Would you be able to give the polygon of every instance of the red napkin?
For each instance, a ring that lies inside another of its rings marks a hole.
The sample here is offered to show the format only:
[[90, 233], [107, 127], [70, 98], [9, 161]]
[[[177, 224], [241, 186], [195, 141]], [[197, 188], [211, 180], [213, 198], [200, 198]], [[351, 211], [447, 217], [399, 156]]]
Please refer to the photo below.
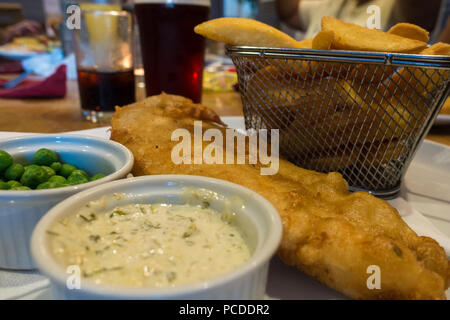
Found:
[[3, 62], [0, 62], [0, 73], [4, 74], [15, 73], [22, 73], [24, 70], [21, 61], [7, 61]]
[[[31, 80], [25, 80], [12, 89], [4, 89], [0, 88], [0, 98], [60, 98], [65, 96], [66, 92], [66, 65], [60, 65], [54, 73], [47, 78], [41, 81]], [[0, 86], [10, 80], [0, 79]]]

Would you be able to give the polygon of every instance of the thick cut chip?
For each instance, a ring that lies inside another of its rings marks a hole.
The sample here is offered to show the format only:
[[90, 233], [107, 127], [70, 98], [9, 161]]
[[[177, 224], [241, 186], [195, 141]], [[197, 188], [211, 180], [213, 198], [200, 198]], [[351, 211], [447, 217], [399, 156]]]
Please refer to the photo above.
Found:
[[313, 42], [313, 38], [309, 38], [297, 42], [297, 48], [311, 49], [312, 47]]
[[420, 41], [427, 43], [429, 40], [429, 32], [426, 30], [416, 25], [408, 23], [399, 23], [390, 28], [389, 32], [388, 33], [396, 35], [403, 37]]
[[448, 98], [441, 109], [440, 113], [443, 114], [450, 115], [450, 98]]
[[[312, 44], [312, 48], [315, 49], [326, 50], [330, 50], [334, 39], [334, 32], [332, 31], [319, 31], [313, 39]], [[320, 63], [312, 60], [311, 65], [311, 71], [316, 71], [322, 67], [323, 68], [325, 73], [328, 74], [333, 74], [332, 69], [333, 64], [324, 64], [320, 65]]]
[[[384, 87], [366, 83], [352, 83], [343, 79], [338, 79], [331, 77], [318, 79], [297, 77], [295, 82], [285, 81], [280, 70], [272, 68], [257, 71], [247, 87], [247, 95], [256, 114], [261, 115], [265, 128], [270, 129], [280, 129], [280, 145], [282, 150], [290, 150], [290, 154], [305, 155], [312, 159], [330, 154], [335, 154], [339, 148], [344, 148], [347, 157], [351, 150], [344, 147], [350, 143], [359, 145], [368, 144], [378, 145], [384, 141], [396, 140], [406, 136], [416, 127], [415, 119], [419, 118], [419, 110], [415, 110], [416, 105], [412, 105], [407, 101], [400, 101], [384, 96]], [[311, 134], [311, 139], [292, 138], [301, 136], [299, 130], [305, 135]], [[327, 167], [327, 170], [337, 170], [342, 168]], [[413, 97], [414, 101], [419, 102], [419, 97]], [[374, 146], [369, 150], [379, 150]], [[259, 94], [264, 90], [264, 95]]]
[[396, 69], [396, 67], [384, 65], [364, 64], [359, 64], [353, 68], [352, 72], [352, 76], [356, 81], [361, 82], [369, 82], [375, 84], [379, 83], [392, 76]]
[[334, 32], [332, 31], [321, 31], [313, 38], [312, 43], [312, 48], [315, 49], [328, 50], [331, 48], [334, 38]]
[[441, 42], [439, 42], [432, 45], [421, 52], [420, 53], [420, 54], [425, 55], [446, 55], [450, 56], [450, 44], [445, 43]]
[[333, 31], [335, 35], [333, 43], [333, 48], [337, 49], [346, 50], [384, 52], [409, 53], [418, 53], [426, 47], [426, 43], [421, 41], [410, 39], [387, 33], [374, 29], [370, 29], [359, 26], [355, 24], [347, 23], [334, 18], [326, 16], [322, 18], [322, 31]]
[[255, 20], [243, 18], [218, 18], [201, 23], [194, 28], [195, 32], [207, 38], [225, 43], [229, 45], [240, 46], [278, 47], [285, 48], [297, 48], [300, 43], [288, 35], [279, 30], [261, 22]]
[[[415, 92], [421, 94], [425, 94], [442, 85], [444, 81], [448, 79], [450, 72], [447, 70], [439, 69], [441, 70], [409, 67], [402, 67], [390, 78], [386, 79], [386, 84], [390, 91], [396, 93], [396, 95], [410, 95]], [[431, 46], [420, 52], [423, 55], [450, 55], [450, 44], [439, 42]]]

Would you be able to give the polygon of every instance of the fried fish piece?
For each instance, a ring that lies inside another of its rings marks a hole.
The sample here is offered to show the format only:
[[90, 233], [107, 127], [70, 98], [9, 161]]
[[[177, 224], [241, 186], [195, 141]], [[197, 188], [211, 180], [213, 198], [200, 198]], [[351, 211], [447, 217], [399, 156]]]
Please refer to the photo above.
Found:
[[[352, 298], [363, 299], [444, 299], [449, 273], [448, 261], [444, 250], [431, 238], [418, 236], [402, 219], [396, 210], [387, 203], [364, 192], [349, 193], [347, 183], [339, 173], [324, 174], [302, 169], [280, 158], [279, 171], [276, 175], [261, 175], [259, 165], [237, 164], [174, 164], [171, 159], [172, 148], [179, 142], [170, 140], [174, 130], [183, 128], [194, 134], [194, 120], [203, 120], [203, 131], [212, 128], [218, 129], [225, 135], [225, 129], [214, 112], [185, 98], [162, 94], [122, 108], [117, 108], [112, 120], [111, 138], [125, 145], [133, 152], [135, 159], [133, 175], [170, 174], [189, 174], [219, 178], [242, 185], [262, 195], [276, 207], [283, 221], [284, 234], [278, 253], [284, 262], [297, 268], [320, 281]], [[377, 265], [381, 271], [381, 289], [369, 290], [367, 286], [367, 267]], [[203, 148], [212, 143], [203, 141]]]

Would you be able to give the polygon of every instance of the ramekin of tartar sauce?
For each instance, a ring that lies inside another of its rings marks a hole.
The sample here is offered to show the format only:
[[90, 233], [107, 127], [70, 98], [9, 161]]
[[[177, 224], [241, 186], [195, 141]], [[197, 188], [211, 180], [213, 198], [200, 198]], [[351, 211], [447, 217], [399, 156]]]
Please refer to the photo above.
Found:
[[176, 175], [155, 175], [128, 179], [105, 184], [77, 194], [65, 200], [53, 208], [40, 220], [33, 233], [31, 243], [32, 256], [39, 270], [50, 278], [53, 297], [57, 299], [258, 299], [264, 296], [270, 259], [274, 254], [281, 240], [282, 226], [280, 218], [274, 207], [265, 199], [251, 190], [226, 181], [198, 176]]

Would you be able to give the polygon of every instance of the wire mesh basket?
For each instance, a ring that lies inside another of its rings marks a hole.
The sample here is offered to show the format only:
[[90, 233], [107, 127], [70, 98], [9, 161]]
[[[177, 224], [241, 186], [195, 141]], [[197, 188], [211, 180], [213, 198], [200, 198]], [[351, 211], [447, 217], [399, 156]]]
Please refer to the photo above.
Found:
[[399, 192], [402, 178], [418, 147], [426, 135], [449, 93], [450, 57], [381, 53], [247, 47], [228, 47], [227, 52], [236, 66], [246, 125], [246, 129], [279, 129], [280, 141], [280, 155], [301, 167], [321, 172], [337, 171], [343, 174], [352, 190], [364, 190], [382, 198], [392, 198]]

